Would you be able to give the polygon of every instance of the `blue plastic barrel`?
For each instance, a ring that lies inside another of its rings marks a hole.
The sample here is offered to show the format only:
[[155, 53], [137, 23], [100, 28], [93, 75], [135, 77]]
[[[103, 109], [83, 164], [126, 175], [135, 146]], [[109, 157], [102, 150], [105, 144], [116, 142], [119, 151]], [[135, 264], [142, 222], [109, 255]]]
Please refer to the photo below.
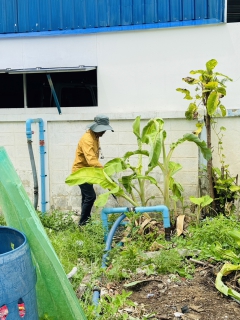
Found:
[[[36, 292], [35, 288], [36, 284], [36, 272], [32, 262], [30, 250], [26, 237], [24, 234], [17, 230], [12, 228], [0, 226], [0, 310], [8, 310], [7, 320], [15, 320], [19, 319], [30, 320], [38, 320], [37, 305]], [[23, 302], [25, 310], [25, 314], [22, 318], [20, 315], [19, 310], [23, 305], [18, 304]]]

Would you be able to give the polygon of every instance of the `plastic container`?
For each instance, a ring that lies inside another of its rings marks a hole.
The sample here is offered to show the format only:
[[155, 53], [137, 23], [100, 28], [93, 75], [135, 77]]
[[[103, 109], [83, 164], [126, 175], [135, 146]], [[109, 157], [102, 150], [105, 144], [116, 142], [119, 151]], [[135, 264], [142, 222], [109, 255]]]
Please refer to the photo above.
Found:
[[12, 228], [0, 226], [0, 317], [2, 316], [1, 313], [8, 312], [6, 319], [11, 320], [23, 319], [26, 320], [38, 320], [37, 303], [35, 287], [36, 283], [36, 272], [32, 262], [30, 250], [27, 240], [24, 234], [17, 230]]

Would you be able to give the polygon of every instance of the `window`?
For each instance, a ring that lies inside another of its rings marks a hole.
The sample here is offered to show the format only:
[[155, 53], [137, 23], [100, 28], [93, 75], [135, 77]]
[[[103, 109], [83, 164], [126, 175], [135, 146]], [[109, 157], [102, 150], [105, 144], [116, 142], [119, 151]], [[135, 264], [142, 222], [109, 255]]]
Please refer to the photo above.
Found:
[[227, 22], [229, 23], [236, 22], [240, 22], [240, 5], [239, 0], [228, 0], [227, 9]]
[[[54, 92], [56, 94], [60, 107], [89, 107], [98, 105], [97, 92], [97, 71], [95, 67], [89, 67], [89, 70], [71, 72], [72, 68], [67, 69], [61, 72], [61, 68], [57, 69], [49, 69], [49, 71], [41, 68], [21, 70], [16, 70], [6, 69], [4, 73], [0, 73], [0, 90], [1, 104], [0, 108], [22, 108], [26, 107], [31, 108], [42, 108], [57, 107], [54, 97]], [[47, 75], [50, 75], [53, 86], [53, 90], [51, 87]]]

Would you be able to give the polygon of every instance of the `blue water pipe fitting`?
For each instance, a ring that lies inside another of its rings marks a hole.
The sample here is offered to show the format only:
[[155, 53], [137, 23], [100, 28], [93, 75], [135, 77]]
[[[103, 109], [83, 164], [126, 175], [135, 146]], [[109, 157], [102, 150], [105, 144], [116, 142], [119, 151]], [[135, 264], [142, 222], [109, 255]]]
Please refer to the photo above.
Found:
[[[109, 251], [111, 250], [111, 246], [114, 235], [117, 229], [122, 222], [126, 217], [125, 213], [130, 212], [140, 213], [151, 212], [162, 212], [163, 218], [163, 223], [165, 230], [165, 239], [170, 241], [170, 216], [169, 211], [167, 207], [163, 205], [157, 205], [159, 206], [139, 207], [130, 207], [104, 208], [101, 213], [101, 217], [103, 226], [105, 231], [104, 239], [106, 243], [104, 253], [102, 259], [102, 268], [106, 268], [106, 263]], [[93, 291], [92, 303], [96, 308], [99, 302], [100, 296], [100, 289], [96, 287]], [[116, 219], [109, 232], [108, 218], [108, 214], [122, 214]]]
[[170, 229], [170, 218], [169, 209], [164, 205], [156, 205], [158, 206], [138, 207], [129, 207], [131, 208], [126, 207], [108, 208], [104, 208], [101, 213], [101, 218], [104, 230], [105, 230], [104, 240], [106, 241], [108, 233], [109, 228], [108, 219], [108, 215], [111, 214], [117, 214], [130, 212], [130, 211], [138, 213], [153, 212], [162, 212], [163, 218], [163, 223], [165, 230], [165, 238], [166, 240], [170, 240], [169, 227]]
[[37, 119], [27, 119], [26, 122], [26, 132], [27, 140], [31, 142], [33, 132], [32, 132], [31, 128], [31, 124], [34, 123], [39, 123], [39, 141], [40, 161], [40, 167], [41, 187], [41, 212], [44, 213], [46, 212], [46, 184], [45, 163], [45, 151], [44, 128], [44, 124], [43, 119], [39, 118], [35, 118]]

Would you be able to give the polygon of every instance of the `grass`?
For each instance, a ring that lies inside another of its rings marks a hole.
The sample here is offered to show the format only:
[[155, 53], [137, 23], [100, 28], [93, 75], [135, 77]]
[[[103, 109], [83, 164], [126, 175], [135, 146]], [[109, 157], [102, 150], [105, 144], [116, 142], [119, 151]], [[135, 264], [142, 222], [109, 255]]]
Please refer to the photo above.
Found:
[[[72, 219], [72, 213], [67, 214], [55, 211], [40, 218], [66, 273], [68, 273], [77, 265], [78, 271], [70, 280], [75, 291], [83, 280], [88, 276], [88, 280], [86, 285], [86, 289], [80, 300], [80, 302], [88, 320], [96, 319], [96, 310], [92, 304], [93, 288], [102, 276], [105, 282], [120, 282], [128, 278], [135, 277], [139, 269], [145, 272], [146, 277], [150, 275], [167, 274], [173, 274], [183, 277], [191, 278], [194, 273], [194, 266], [185, 255], [180, 254], [180, 249], [186, 249], [193, 252], [199, 249], [198, 260], [211, 260], [211, 264], [218, 261], [231, 261], [236, 263], [240, 263], [240, 251], [239, 247], [229, 234], [230, 231], [238, 228], [239, 223], [235, 217], [227, 217], [220, 215], [214, 218], [207, 218], [203, 221], [198, 226], [190, 225], [185, 236], [173, 236], [170, 242], [165, 241], [164, 235], [151, 233], [144, 235], [138, 233], [138, 229], [133, 222], [132, 227], [129, 233], [124, 246], [119, 246], [115, 245], [109, 253], [107, 263], [110, 268], [101, 269], [105, 245], [103, 241], [104, 233], [99, 216], [94, 216], [93, 221], [80, 229]], [[127, 315], [118, 313], [118, 310], [132, 304], [130, 292], [123, 291], [115, 296], [111, 296], [107, 295], [101, 299], [98, 306], [99, 320], [112, 319], [121, 320], [128, 319]], [[160, 246], [160, 250], [149, 256], [145, 253], [151, 250], [152, 244]], [[0, 224], [5, 225], [4, 217], [0, 215]], [[234, 254], [229, 256], [229, 252]]]

